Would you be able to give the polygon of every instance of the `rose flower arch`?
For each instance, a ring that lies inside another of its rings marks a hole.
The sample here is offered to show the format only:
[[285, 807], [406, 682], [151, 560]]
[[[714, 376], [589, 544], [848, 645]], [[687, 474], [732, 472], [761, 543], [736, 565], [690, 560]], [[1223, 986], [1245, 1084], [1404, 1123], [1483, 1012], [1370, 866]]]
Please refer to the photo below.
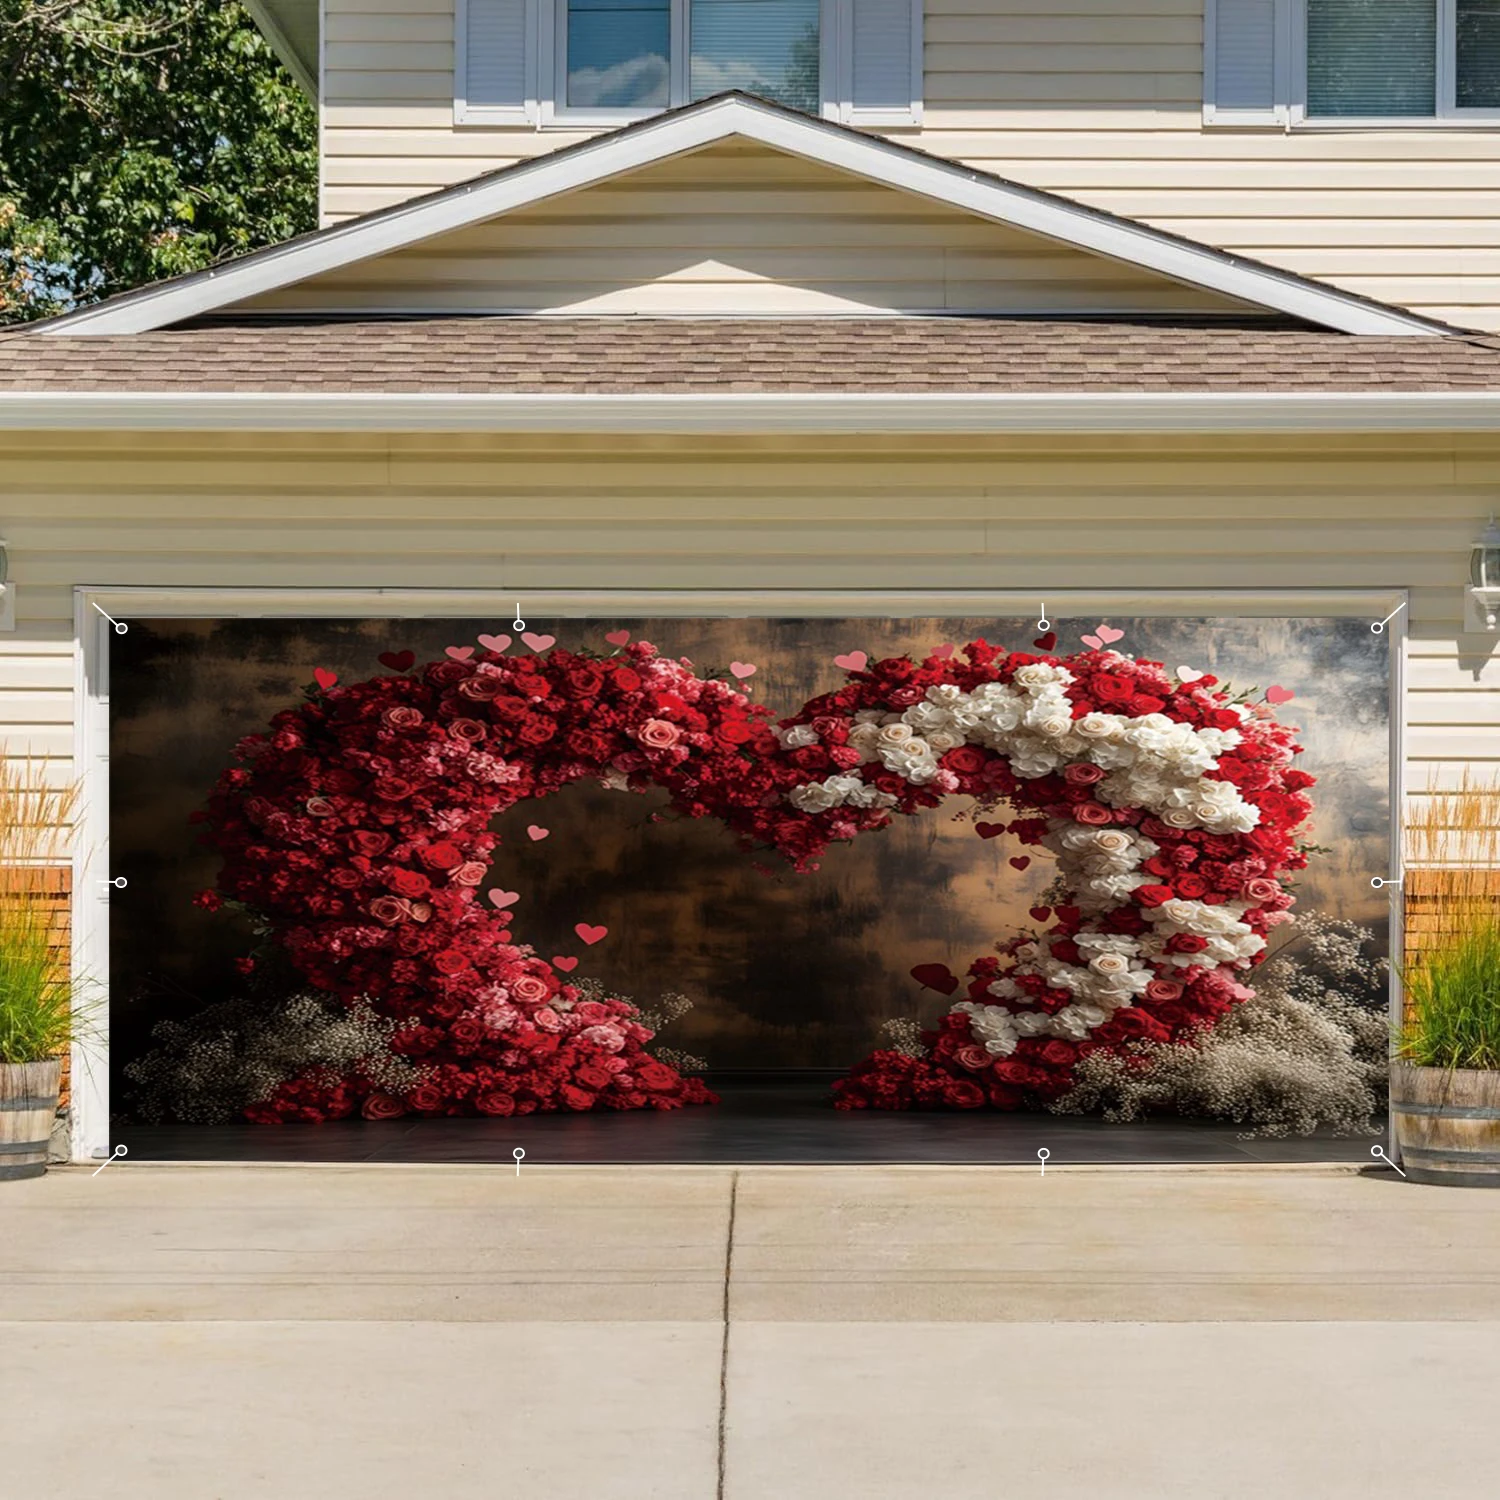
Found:
[[681, 814], [721, 819], [748, 846], [771, 847], [803, 871], [828, 847], [955, 796], [1017, 814], [1004, 829], [1056, 855], [1060, 897], [1037, 917], [1049, 923], [971, 964], [966, 996], [952, 1007], [921, 1057], [877, 1051], [835, 1087], [841, 1107], [1033, 1107], [1067, 1091], [1079, 1058], [1141, 1039], [1185, 1039], [1253, 994], [1244, 981], [1292, 903], [1282, 877], [1306, 863], [1296, 840], [1313, 778], [1291, 766], [1299, 747], [1268, 705], [1231, 702], [1213, 678], [1100, 649], [1065, 657], [1006, 651], [986, 643], [875, 663], [781, 722], [738, 690], [636, 642], [603, 656], [554, 648], [515, 658], [503, 636], [419, 667], [410, 652], [383, 655], [387, 673], [356, 684], [319, 687], [240, 743], [199, 818], [222, 861], [218, 893], [248, 907], [312, 985], [394, 1021], [391, 1050], [417, 1065], [417, 1082], [397, 1096], [364, 1070], [310, 1070], [249, 1111], [258, 1120], [678, 1107], [713, 1100], [707, 1088], [647, 1054], [648, 1032], [626, 1001], [590, 999], [512, 933], [516, 892], [487, 890], [495, 814], [587, 777], [624, 791], [663, 787]]

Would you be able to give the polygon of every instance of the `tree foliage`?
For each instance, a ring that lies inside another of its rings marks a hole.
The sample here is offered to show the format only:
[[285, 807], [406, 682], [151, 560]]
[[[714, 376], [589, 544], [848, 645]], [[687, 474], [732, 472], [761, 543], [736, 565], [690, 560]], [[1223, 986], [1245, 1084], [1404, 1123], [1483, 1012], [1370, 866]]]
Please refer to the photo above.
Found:
[[0, 324], [44, 317], [159, 278], [198, 269], [316, 227], [316, 129], [314, 108], [277, 61], [240, 4], [221, 0], [0, 0]]

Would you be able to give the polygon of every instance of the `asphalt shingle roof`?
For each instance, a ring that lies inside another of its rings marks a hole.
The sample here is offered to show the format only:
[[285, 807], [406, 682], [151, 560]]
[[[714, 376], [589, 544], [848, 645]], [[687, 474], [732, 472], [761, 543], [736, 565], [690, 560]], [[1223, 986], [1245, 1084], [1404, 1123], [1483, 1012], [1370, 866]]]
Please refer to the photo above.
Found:
[[1042, 320], [995, 318], [812, 317], [800, 318], [424, 317], [358, 320], [326, 319], [214, 322], [130, 335], [46, 336], [28, 329], [0, 335], [0, 391], [513, 393], [914, 392], [1439, 391], [1500, 390], [1500, 338], [1473, 336], [1359, 336], [1261, 320], [1223, 321]]

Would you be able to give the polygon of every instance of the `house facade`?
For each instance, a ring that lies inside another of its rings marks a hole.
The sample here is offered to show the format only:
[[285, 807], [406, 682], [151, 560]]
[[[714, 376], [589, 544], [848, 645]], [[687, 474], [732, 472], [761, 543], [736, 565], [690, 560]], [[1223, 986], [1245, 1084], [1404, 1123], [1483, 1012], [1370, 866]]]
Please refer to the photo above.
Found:
[[[636, 605], [652, 612], [1053, 612], [1100, 617], [1149, 595], [1177, 613], [1392, 614], [1404, 787], [1411, 795], [1500, 763], [1498, 640], [1466, 591], [1472, 543], [1500, 498], [1500, 14], [1485, 0], [1070, 0], [1055, 8], [993, 0], [675, 0], [628, 6], [585, 0], [257, 0], [266, 33], [320, 106], [322, 229], [297, 241], [0, 337], [0, 515], [14, 628], [0, 633], [0, 729], [8, 748], [90, 788], [71, 867], [76, 964], [95, 977], [108, 967], [108, 642], [131, 615], [590, 613]], [[76, 1053], [72, 1149], [83, 1159], [108, 1150], [107, 1031], [95, 1026]]]

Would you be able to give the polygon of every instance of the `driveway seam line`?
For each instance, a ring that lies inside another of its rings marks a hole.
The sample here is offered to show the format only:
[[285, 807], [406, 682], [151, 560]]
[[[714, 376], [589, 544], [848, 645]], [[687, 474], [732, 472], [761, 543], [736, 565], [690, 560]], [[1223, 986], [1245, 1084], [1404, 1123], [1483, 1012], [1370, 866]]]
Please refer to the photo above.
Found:
[[726, 1483], [727, 1376], [730, 1333], [730, 1302], [739, 1171], [731, 1173], [721, 1314], [722, 1329], [717, 1438], [717, 1477], [716, 1500], [725, 1500]]

